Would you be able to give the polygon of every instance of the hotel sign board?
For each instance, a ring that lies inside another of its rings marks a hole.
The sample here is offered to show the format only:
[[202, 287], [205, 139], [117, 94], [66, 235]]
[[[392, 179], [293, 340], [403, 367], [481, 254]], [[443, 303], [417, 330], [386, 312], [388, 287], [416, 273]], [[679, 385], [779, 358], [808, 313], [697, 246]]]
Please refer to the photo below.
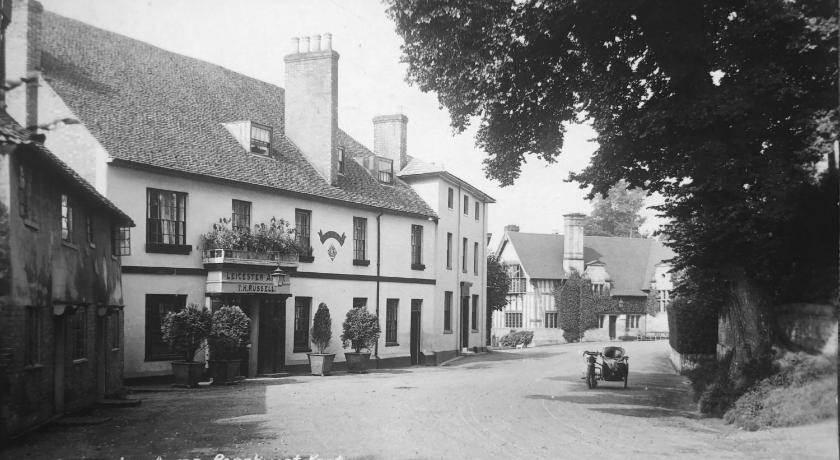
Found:
[[206, 288], [206, 293], [248, 294], [271, 295], [290, 295], [290, 286], [287, 284], [280, 286], [274, 286], [271, 277], [271, 272], [264, 272], [236, 269], [224, 269], [222, 270], [214, 270], [208, 271], [207, 277]]

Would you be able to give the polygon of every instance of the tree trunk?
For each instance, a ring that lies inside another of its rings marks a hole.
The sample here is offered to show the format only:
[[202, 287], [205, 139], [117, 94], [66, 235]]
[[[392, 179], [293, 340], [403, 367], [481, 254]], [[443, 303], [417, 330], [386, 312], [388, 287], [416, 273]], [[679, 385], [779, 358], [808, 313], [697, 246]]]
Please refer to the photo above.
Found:
[[[723, 312], [727, 331], [723, 331], [726, 338], [724, 345], [729, 347], [732, 354], [729, 372], [731, 378], [735, 381], [743, 380], [745, 366], [754, 360], [769, 355], [776, 338], [774, 317], [768, 296], [765, 291], [749, 278], [743, 267], [737, 266], [728, 270], [729, 286], [729, 297]], [[749, 384], [753, 382], [743, 382]]]

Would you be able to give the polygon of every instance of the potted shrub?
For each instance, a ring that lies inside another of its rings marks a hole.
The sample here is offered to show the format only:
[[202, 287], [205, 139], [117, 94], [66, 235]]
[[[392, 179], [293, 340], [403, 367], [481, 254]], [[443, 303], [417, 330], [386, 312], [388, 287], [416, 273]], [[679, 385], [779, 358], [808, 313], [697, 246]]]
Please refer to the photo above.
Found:
[[195, 355], [209, 334], [211, 328], [212, 316], [208, 309], [191, 303], [185, 308], [176, 312], [170, 312], [164, 317], [161, 327], [162, 336], [172, 349], [184, 356], [183, 361], [172, 361], [172, 366], [176, 386], [197, 387], [205, 363], [195, 362]]
[[308, 353], [309, 360], [312, 374], [324, 376], [329, 374], [335, 357], [335, 353], [324, 353], [332, 338], [332, 325], [329, 310], [325, 303], [320, 303], [314, 316], [313, 325], [311, 332], [311, 341], [317, 349], [318, 353]]
[[212, 314], [212, 324], [208, 341], [210, 352], [210, 370], [214, 385], [234, 383], [234, 378], [240, 376], [241, 354], [241, 348], [248, 338], [250, 329], [250, 321], [247, 315], [237, 306], [223, 306]]
[[[356, 307], [347, 312], [346, 318], [343, 324], [343, 332], [341, 336], [342, 344], [344, 348], [351, 347], [355, 352], [346, 352], [345, 355], [347, 366], [349, 372], [362, 373], [366, 372], [370, 355], [369, 351], [378, 341], [380, 334], [380, 327], [378, 317], [368, 311], [366, 307]], [[368, 352], [364, 353], [360, 350], [362, 350], [367, 348]]]

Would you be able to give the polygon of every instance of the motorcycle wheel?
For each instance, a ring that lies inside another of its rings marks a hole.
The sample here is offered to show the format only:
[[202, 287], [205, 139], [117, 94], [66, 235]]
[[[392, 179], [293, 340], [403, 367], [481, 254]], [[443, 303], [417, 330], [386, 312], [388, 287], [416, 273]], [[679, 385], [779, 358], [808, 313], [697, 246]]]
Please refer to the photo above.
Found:
[[626, 390], [628, 383], [629, 369], [629, 365], [625, 370], [624, 381], [624, 387]]

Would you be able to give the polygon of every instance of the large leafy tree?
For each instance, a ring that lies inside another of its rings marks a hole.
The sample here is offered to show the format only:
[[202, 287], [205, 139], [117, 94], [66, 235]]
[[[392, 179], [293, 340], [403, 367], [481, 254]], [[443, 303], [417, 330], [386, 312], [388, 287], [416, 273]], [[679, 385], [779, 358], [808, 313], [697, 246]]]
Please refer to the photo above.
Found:
[[502, 310], [508, 304], [507, 295], [510, 289], [510, 280], [504, 266], [500, 261], [496, 254], [492, 253], [487, 256], [487, 273], [486, 312], [487, 326], [486, 331], [488, 343], [490, 339], [490, 333], [492, 326], [492, 318], [493, 312]]
[[625, 180], [621, 180], [610, 188], [607, 196], [595, 195], [592, 200], [593, 209], [591, 215], [586, 218], [584, 224], [585, 235], [604, 236], [643, 237], [639, 229], [646, 219], [639, 214], [643, 207], [646, 194], [641, 188], [629, 188]]
[[[796, 298], [835, 299], [837, 282], [837, 174], [816, 174], [815, 164], [829, 156], [837, 136], [837, 29], [836, 2], [825, 0], [710, 0], [686, 2], [667, 0], [494, 0], [389, 0], [389, 12], [405, 42], [403, 53], [408, 66], [408, 80], [424, 90], [437, 92], [440, 103], [448, 109], [457, 132], [478, 120], [477, 146], [486, 151], [485, 172], [505, 185], [513, 184], [527, 155], [554, 162], [562, 149], [566, 123], [589, 120], [596, 131], [598, 146], [588, 167], [570, 178], [601, 195], [622, 178], [630, 186], [661, 193], [666, 200], [660, 211], [673, 222], [663, 230], [677, 252], [676, 267], [694, 281], [681, 287], [699, 305], [718, 309], [731, 320], [736, 338], [734, 363], [743, 363], [768, 352], [774, 341], [772, 303]], [[815, 280], [823, 281], [815, 292], [801, 288]]]

